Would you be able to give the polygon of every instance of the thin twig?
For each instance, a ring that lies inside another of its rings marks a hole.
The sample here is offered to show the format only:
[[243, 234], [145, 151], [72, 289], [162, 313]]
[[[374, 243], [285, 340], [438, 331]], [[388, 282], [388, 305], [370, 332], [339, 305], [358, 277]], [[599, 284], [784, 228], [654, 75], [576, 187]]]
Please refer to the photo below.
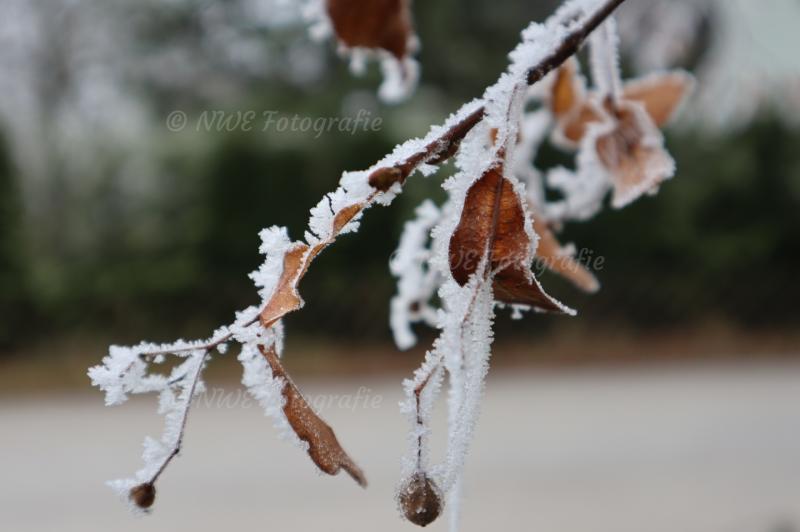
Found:
[[167, 466], [180, 452], [187, 422], [189, 414], [197, 386], [201, 376], [206, 359], [209, 353], [209, 349], [205, 349], [193, 378], [189, 389], [185, 407], [182, 414], [178, 436], [170, 452], [165, 458], [161, 465], [149, 481], [149, 484], [154, 484], [158, 478], [163, 472]]
[[[162, 349], [142, 352], [137, 356], [149, 359], [162, 355], [182, 353], [190, 351], [201, 350], [209, 351], [233, 339], [234, 333], [230, 332], [214, 340], [194, 345], [188, 345], [184, 347], [172, 349]], [[253, 318], [240, 326], [246, 327], [257, 322], [259, 318]], [[236, 324], [225, 327], [228, 330]]]
[[[442, 365], [442, 356], [440, 352], [435, 365], [431, 366], [430, 370], [423, 380], [415, 387], [413, 391], [415, 399], [416, 423], [418, 428], [424, 428], [425, 424], [422, 416], [421, 405], [421, 394], [428, 385], [435, 373], [441, 369]], [[422, 460], [423, 434], [420, 432], [417, 438], [417, 451], [416, 455], [417, 463], [417, 470], [422, 470]]]
[[603, 4], [577, 28], [549, 55], [537, 65], [529, 69], [527, 76], [527, 85], [532, 85], [544, 78], [548, 73], [557, 68], [578, 51], [588, 36], [604, 22], [625, 0], [608, 0]]

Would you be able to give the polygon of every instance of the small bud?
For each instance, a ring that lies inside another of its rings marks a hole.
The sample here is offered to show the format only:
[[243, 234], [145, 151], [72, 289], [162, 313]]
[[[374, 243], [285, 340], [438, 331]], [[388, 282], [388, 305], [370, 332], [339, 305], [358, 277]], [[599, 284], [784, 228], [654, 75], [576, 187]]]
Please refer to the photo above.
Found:
[[409, 521], [419, 526], [424, 527], [436, 520], [442, 510], [442, 495], [436, 483], [422, 472], [417, 472], [404, 483], [400, 490], [399, 499], [402, 512]]
[[156, 493], [155, 486], [151, 483], [142, 483], [132, 488], [129, 493], [130, 498], [139, 508], [146, 509], [152, 506], [154, 502]]
[[400, 182], [402, 183], [406, 177], [400, 169], [395, 167], [382, 167], [372, 172], [368, 179], [370, 185], [374, 188], [382, 192], [388, 191], [395, 183]]

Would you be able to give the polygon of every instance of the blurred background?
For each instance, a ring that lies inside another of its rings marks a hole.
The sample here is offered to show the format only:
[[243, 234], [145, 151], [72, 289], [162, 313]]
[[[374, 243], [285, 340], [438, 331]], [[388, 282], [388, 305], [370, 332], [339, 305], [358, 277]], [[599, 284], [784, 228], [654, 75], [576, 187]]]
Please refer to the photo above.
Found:
[[[85, 367], [99, 362], [108, 345], [202, 337], [257, 299], [247, 274], [260, 264], [258, 230], [269, 225], [286, 225], [293, 239], [302, 236], [311, 206], [336, 185], [342, 170], [364, 169], [408, 137], [420, 136], [497, 79], [528, 20], [542, 20], [558, 5], [554, 1], [474, 0], [415, 2], [413, 12], [420, 41], [421, 85], [409, 102], [387, 107], [375, 97], [381, 74], [373, 63], [363, 77], [353, 77], [331, 41], [311, 40], [298, 5], [272, 0], [1, 0], [0, 7], [0, 335], [0, 468], [12, 478], [0, 490], [0, 529], [7, 518], [15, 530], [176, 529], [273, 522], [292, 530], [410, 529], [397, 519], [391, 496], [406, 429], [396, 407], [400, 379], [417, 366], [434, 333], [420, 328], [420, 347], [406, 353], [394, 349], [388, 325], [388, 303], [395, 289], [387, 264], [405, 222], [423, 198], [440, 200], [443, 175], [413, 178], [391, 207], [369, 210], [358, 234], [345, 237], [322, 255], [302, 284], [307, 307], [287, 319], [287, 365], [315, 394], [352, 394], [363, 385], [381, 399], [379, 408], [322, 410], [375, 481], [366, 496], [339, 479], [317, 479], [303, 455], [279, 442], [257, 410], [207, 404], [190, 423], [186, 455], [166, 476], [158, 510], [151, 520], [132, 520], [100, 482], [136, 469], [141, 436], [158, 430], [152, 397], [116, 410], [103, 410], [100, 392], [90, 389]], [[630, 0], [620, 11], [625, 71], [631, 75], [676, 65], [696, 72], [700, 88], [666, 136], [679, 170], [657, 196], [565, 228], [562, 238], [603, 257], [600, 293], [588, 297], [550, 274], [541, 278], [546, 289], [580, 312], [578, 318], [528, 316], [521, 322], [499, 317], [487, 403], [467, 476], [464, 530], [483, 530], [500, 522], [510, 530], [790, 532], [800, 530], [800, 289], [800, 116], [800, 3], [793, 0]], [[365, 112], [381, 121], [377, 131], [327, 132], [195, 127], [209, 111], [290, 117], [354, 117]], [[236, 391], [240, 367], [226, 356], [210, 366], [208, 384]], [[543, 168], [570, 161], [563, 153], [544, 148], [536, 161]], [[174, 128], [167, 120], [175, 110], [186, 114], [186, 127]], [[53, 511], [40, 514], [43, 498]]]

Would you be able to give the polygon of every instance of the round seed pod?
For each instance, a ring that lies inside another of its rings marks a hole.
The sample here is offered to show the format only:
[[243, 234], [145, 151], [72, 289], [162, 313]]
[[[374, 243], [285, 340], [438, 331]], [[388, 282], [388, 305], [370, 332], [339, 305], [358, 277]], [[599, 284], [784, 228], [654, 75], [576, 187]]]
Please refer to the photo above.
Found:
[[154, 485], [150, 483], [143, 483], [132, 488], [129, 493], [130, 498], [139, 508], [146, 509], [152, 506], [155, 500], [156, 490]]
[[440, 515], [442, 507], [442, 494], [436, 483], [423, 472], [417, 472], [402, 484], [399, 493], [399, 503], [404, 516], [409, 521], [419, 526], [424, 527], [433, 522]]

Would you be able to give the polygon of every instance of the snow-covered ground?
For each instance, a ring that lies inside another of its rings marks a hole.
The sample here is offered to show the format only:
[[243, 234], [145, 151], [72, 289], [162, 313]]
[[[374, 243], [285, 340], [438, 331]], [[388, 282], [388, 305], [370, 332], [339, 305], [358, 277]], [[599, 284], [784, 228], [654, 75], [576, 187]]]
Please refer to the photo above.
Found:
[[[618, 370], [498, 371], [489, 379], [487, 395], [466, 472], [463, 531], [610, 532], [787, 532], [800, 530], [800, 363], [773, 363]], [[398, 409], [400, 378], [370, 377], [349, 380], [297, 382], [319, 404], [345, 447], [366, 471], [371, 486], [363, 491], [347, 477], [321, 477], [301, 451], [277, 439], [269, 421], [253, 403], [242, 405], [234, 387], [227, 397], [213, 391], [202, 400], [190, 419], [183, 455], [164, 473], [153, 515], [134, 518], [101, 481], [128, 475], [139, 467], [140, 444], [145, 434], [158, 435], [161, 427], [152, 397], [114, 408], [103, 408], [101, 393], [17, 400], [4, 396], [0, 404], [0, 530], [12, 532], [209, 531], [237, 530], [342, 532], [415, 530], [399, 519], [393, 496], [407, 429]], [[429, 529], [447, 530], [444, 518]]]

